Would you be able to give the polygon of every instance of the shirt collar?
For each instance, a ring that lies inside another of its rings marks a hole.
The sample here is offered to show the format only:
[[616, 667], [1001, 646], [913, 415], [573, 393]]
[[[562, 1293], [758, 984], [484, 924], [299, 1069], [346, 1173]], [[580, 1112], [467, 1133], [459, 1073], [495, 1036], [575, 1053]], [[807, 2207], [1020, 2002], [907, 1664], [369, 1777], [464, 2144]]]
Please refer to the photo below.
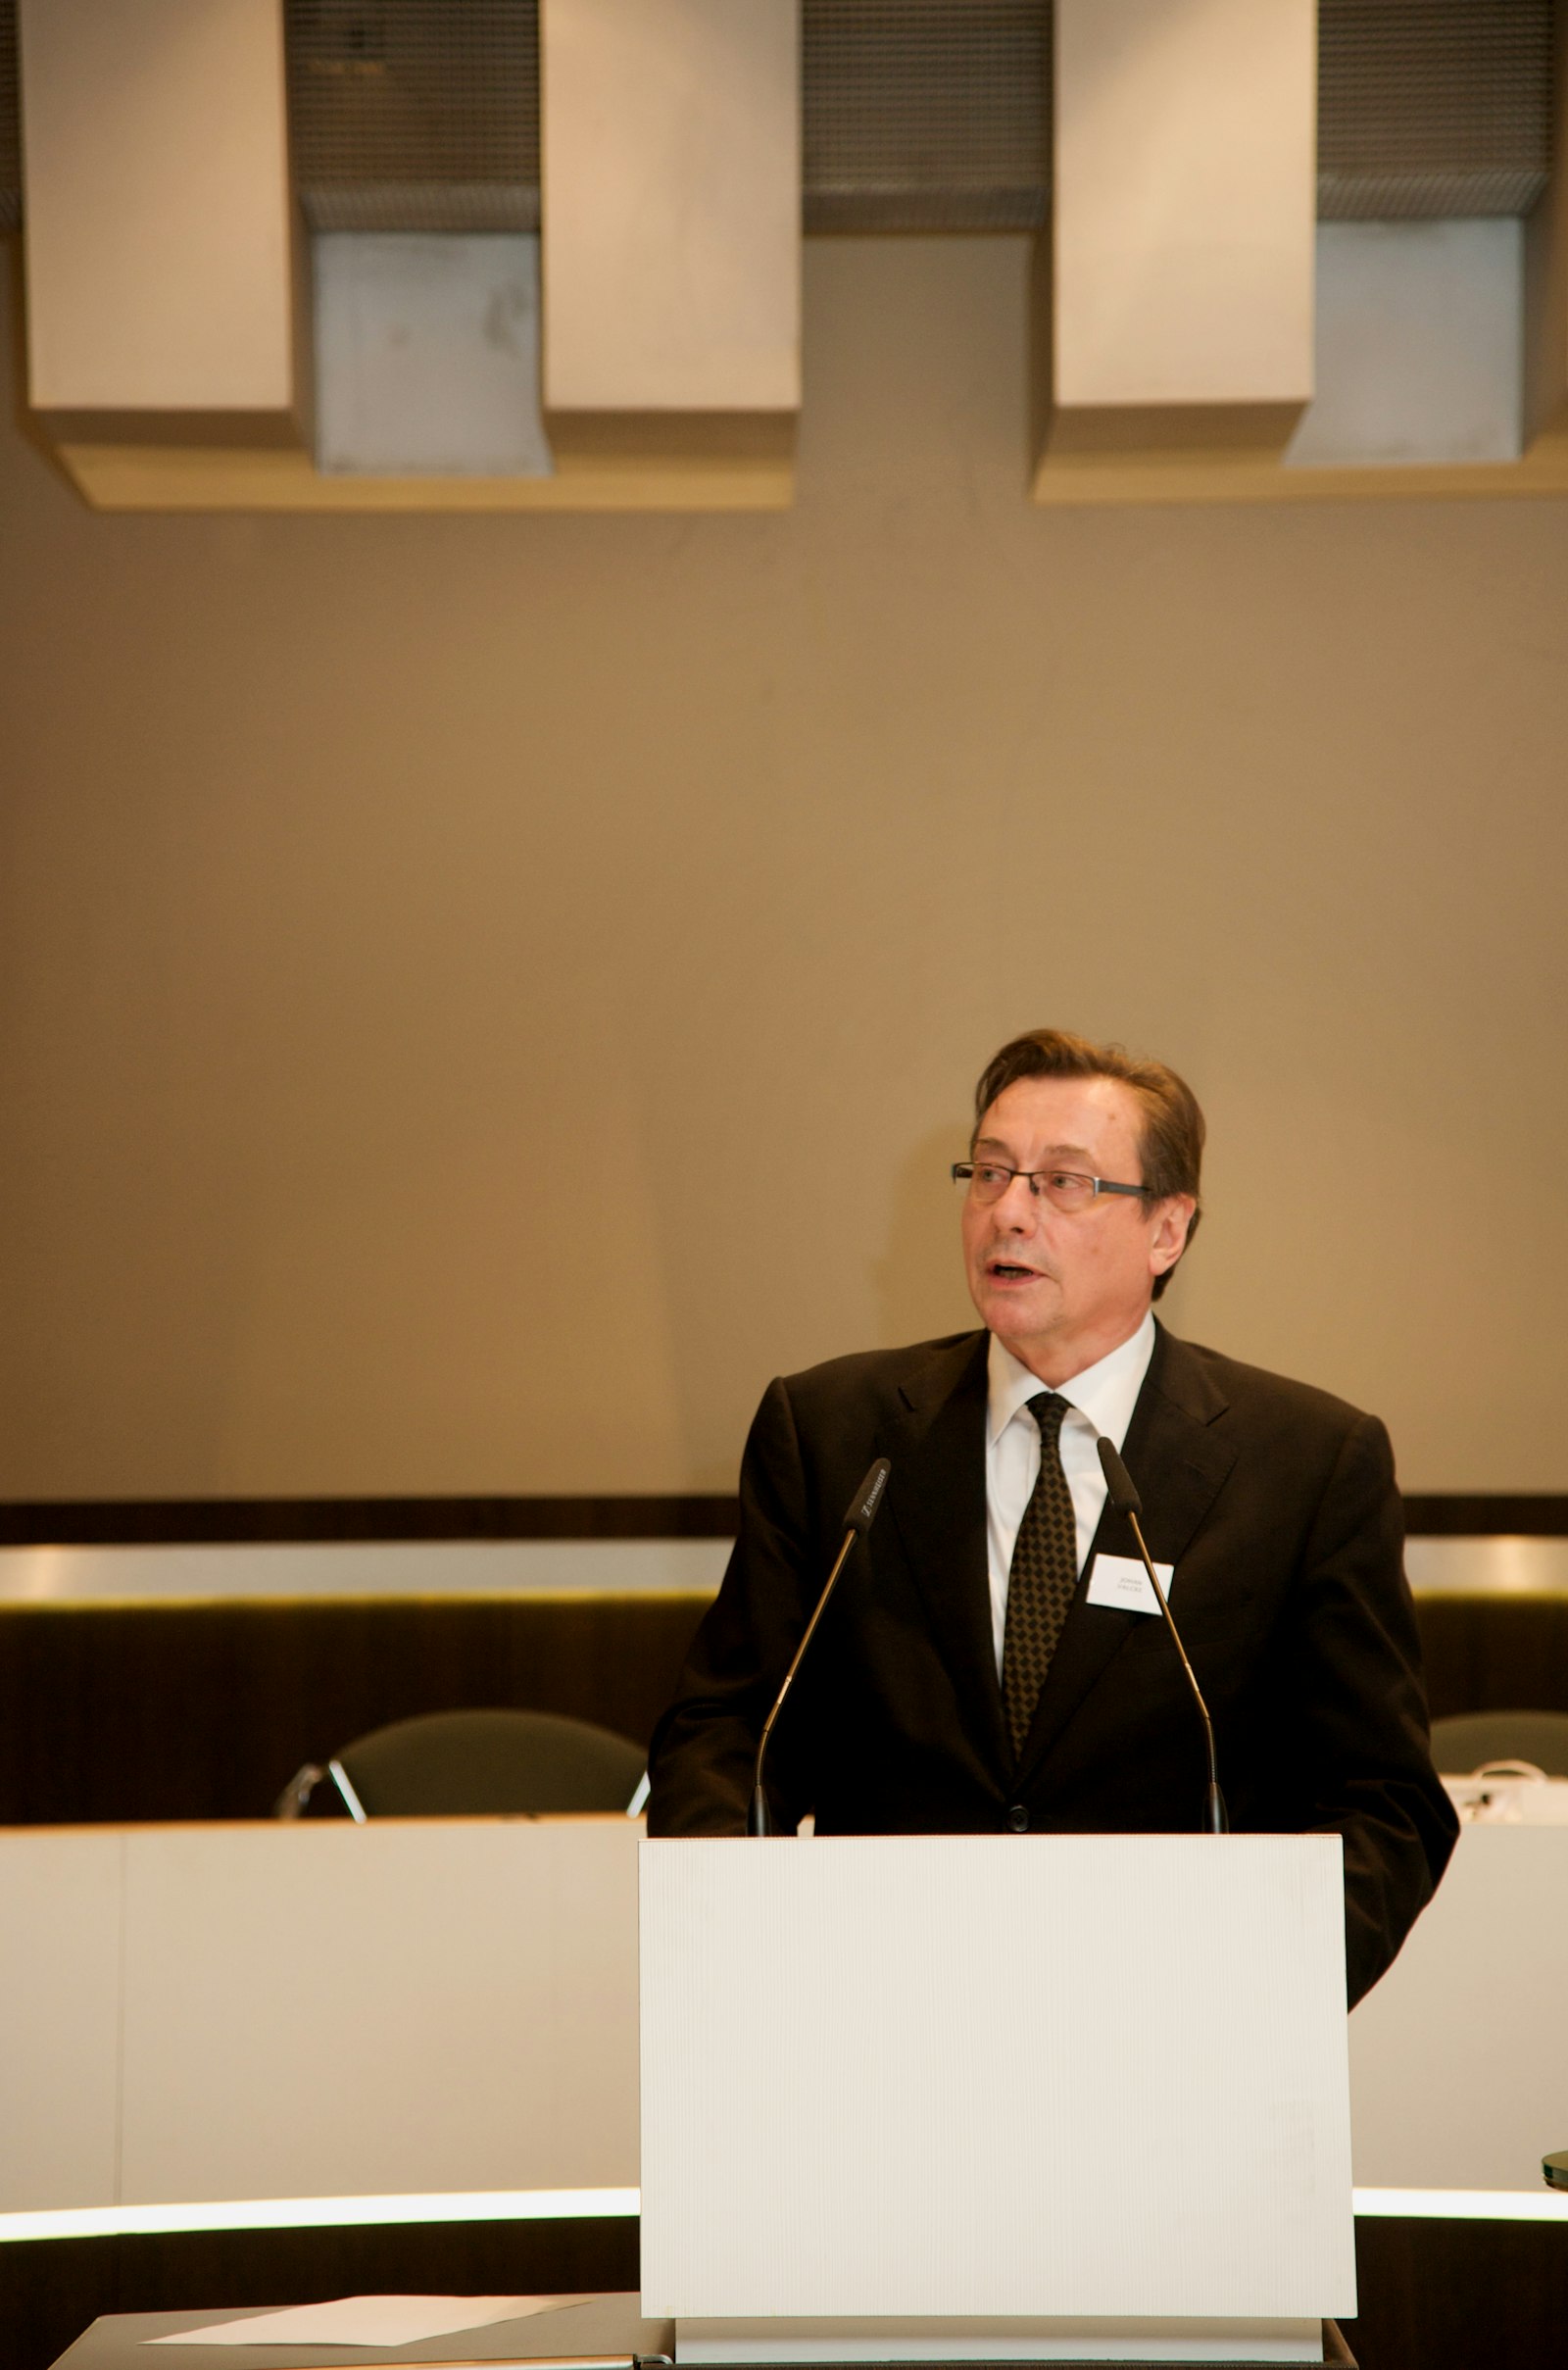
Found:
[[[1152, 1356], [1155, 1339], [1155, 1321], [1151, 1308], [1134, 1334], [1106, 1356], [1054, 1388], [1094, 1428], [1120, 1449]], [[1048, 1386], [1019, 1362], [993, 1333], [988, 1347], [988, 1442], [993, 1445], [1019, 1410]]]

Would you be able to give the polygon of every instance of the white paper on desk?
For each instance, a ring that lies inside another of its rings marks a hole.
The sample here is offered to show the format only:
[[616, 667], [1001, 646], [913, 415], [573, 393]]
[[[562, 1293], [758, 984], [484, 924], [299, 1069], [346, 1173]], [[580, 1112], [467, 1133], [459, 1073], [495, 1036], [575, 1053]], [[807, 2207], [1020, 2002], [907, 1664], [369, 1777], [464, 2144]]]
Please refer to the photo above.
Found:
[[500, 2296], [363, 2296], [278, 2310], [142, 2341], [146, 2345], [326, 2345], [395, 2346], [592, 2301], [597, 2291], [583, 2294]]

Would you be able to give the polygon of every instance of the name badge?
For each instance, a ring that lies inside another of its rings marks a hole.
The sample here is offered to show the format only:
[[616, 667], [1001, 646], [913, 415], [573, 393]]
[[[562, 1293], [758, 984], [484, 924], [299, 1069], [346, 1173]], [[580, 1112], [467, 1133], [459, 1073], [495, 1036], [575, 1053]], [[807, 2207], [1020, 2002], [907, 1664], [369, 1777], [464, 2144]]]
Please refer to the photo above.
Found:
[[[1159, 1605], [1141, 1559], [1101, 1554], [1096, 1556], [1087, 1593], [1087, 1603], [1116, 1609], [1159, 1616]], [[1174, 1565], [1155, 1561], [1154, 1566], [1162, 1590], [1170, 1597]]]

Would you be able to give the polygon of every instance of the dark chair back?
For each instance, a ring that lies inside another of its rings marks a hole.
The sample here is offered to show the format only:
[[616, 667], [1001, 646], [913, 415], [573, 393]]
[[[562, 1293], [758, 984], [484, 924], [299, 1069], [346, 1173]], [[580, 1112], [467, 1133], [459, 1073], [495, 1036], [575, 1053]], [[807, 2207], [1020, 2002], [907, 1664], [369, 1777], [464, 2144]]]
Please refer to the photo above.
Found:
[[1448, 1775], [1466, 1775], [1482, 1766], [1500, 1761], [1526, 1761], [1551, 1777], [1568, 1777], [1568, 1712], [1534, 1710], [1490, 1710], [1439, 1719], [1432, 1723], [1432, 1752], [1439, 1770]]
[[346, 1776], [345, 1800], [367, 1817], [626, 1811], [644, 1770], [645, 1750], [624, 1737], [590, 1722], [547, 1713], [510, 1709], [460, 1709], [412, 1717], [376, 1730], [341, 1749], [330, 1767]]

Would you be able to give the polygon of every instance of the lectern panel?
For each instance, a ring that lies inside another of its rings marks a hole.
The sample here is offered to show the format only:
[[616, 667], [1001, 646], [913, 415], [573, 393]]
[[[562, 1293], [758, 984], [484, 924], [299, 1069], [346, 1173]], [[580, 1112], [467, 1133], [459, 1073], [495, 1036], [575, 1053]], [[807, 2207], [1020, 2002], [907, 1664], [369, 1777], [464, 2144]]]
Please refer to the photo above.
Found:
[[1341, 1848], [1337, 1837], [1004, 1837], [645, 1843], [641, 1865], [643, 2309], [661, 2317], [1154, 2316], [1312, 2317], [1354, 2312]]

